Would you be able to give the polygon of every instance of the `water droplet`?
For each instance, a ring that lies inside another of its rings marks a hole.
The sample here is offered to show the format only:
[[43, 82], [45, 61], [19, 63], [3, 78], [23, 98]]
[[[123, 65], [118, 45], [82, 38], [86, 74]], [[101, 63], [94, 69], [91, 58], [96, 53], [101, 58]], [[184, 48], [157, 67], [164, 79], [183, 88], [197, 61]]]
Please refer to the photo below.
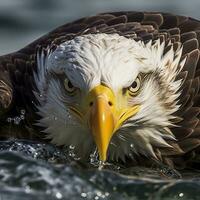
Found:
[[75, 148], [75, 146], [71, 145], [70, 144], [69, 149], [74, 150]]
[[109, 192], [105, 192], [105, 196], [109, 196]]
[[87, 194], [85, 193], [81, 193], [81, 197], [86, 198], [87, 196]]
[[8, 117], [10, 118], [7, 118], [7, 122], [10, 123], [12, 122], [12, 118]]
[[68, 155], [75, 160], [80, 160], [79, 156], [78, 158], [75, 152], [75, 146], [71, 145], [70, 144], [68, 151]]
[[31, 192], [31, 188], [28, 186], [26, 186], [25, 189], [26, 193], [30, 193]]
[[54, 118], [55, 121], [58, 119], [55, 115]]
[[33, 157], [36, 158], [38, 157], [38, 152], [34, 152]]
[[24, 115], [20, 115], [21, 120], [24, 120], [25, 119]]
[[101, 197], [102, 195], [103, 194], [99, 191], [98, 193], [97, 191], [97, 196]]
[[20, 111], [21, 115], [23, 115], [27, 112], [23, 109]]
[[184, 195], [184, 193], [179, 193], [179, 197], [183, 197]]
[[90, 163], [96, 167], [101, 167], [100, 164], [100, 162], [97, 148], [96, 147], [94, 151], [91, 155], [90, 153]]
[[64, 196], [59, 192], [56, 193], [56, 198], [59, 199], [60, 199]]
[[134, 148], [134, 145], [132, 144], [129, 145], [131, 146], [129, 147]]
[[14, 120], [14, 124], [18, 125], [20, 123], [21, 119], [20, 117], [15, 117]]
[[102, 170], [105, 164], [104, 161], [99, 161], [99, 165], [98, 169], [101, 170]]
[[69, 156], [73, 158], [75, 157], [75, 154], [73, 152], [69, 152]]

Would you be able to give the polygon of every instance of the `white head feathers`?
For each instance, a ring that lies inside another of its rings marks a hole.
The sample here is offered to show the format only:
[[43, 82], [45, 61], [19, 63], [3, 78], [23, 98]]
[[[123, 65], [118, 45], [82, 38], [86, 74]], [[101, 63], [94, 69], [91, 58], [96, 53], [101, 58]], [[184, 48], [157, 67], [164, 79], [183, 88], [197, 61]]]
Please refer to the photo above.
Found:
[[[129, 84], [130, 85], [139, 72], [145, 72], [154, 71], [159, 68], [162, 69], [169, 62], [173, 65], [177, 65], [181, 57], [173, 58], [177, 55], [181, 55], [181, 48], [179, 48], [175, 54], [173, 51], [173, 47], [163, 58], [163, 54], [165, 43], [161, 43], [158, 39], [152, 46], [152, 42], [145, 44], [141, 41], [137, 42], [133, 40], [124, 37], [117, 34], [90, 34], [76, 37], [73, 40], [67, 41], [58, 46], [56, 50], [49, 55], [47, 62], [48, 69], [58, 72], [61, 71], [65, 72], [74, 85], [80, 88], [87, 89], [92, 88], [101, 82], [106, 82], [112, 89], [123, 87]], [[171, 66], [174, 71], [178, 67]]]
[[[61, 93], [60, 83], [49, 76], [52, 72], [56, 74], [65, 74], [70, 80], [74, 86], [80, 88], [81, 91], [86, 92], [99, 84], [104, 83], [116, 92], [120, 89], [130, 86], [139, 73], [158, 73], [161, 80], [167, 88], [166, 91], [160, 91], [159, 87], [154, 80], [153, 76], [143, 85], [143, 92], [133, 100], [130, 100], [130, 103], [138, 102], [142, 105], [142, 109], [135, 117], [130, 119], [135, 122], [134, 129], [130, 131], [129, 138], [142, 138], [141, 141], [147, 141], [146, 149], [137, 142], [134, 152], [154, 156], [153, 145], [160, 143], [160, 145], [169, 146], [164, 139], [166, 137], [163, 133], [167, 126], [171, 124], [170, 119], [174, 118], [173, 113], [178, 110], [177, 99], [180, 95], [178, 91], [181, 85], [181, 80], [175, 80], [176, 76], [181, 70], [186, 60], [180, 61], [182, 53], [181, 45], [174, 52], [173, 46], [164, 54], [166, 44], [157, 40], [153, 42], [151, 41], [145, 44], [141, 41], [126, 38], [117, 34], [105, 34], [101, 33], [97, 34], [90, 34], [76, 37], [59, 45], [53, 52], [49, 51], [45, 57], [43, 52], [37, 56], [38, 65], [38, 72], [35, 76], [36, 85], [39, 92], [42, 96], [35, 93], [40, 103], [38, 107], [42, 119], [39, 121], [39, 125], [45, 127], [49, 138], [52, 138], [54, 143], [59, 144], [72, 144], [78, 147], [80, 143], [79, 135], [83, 138], [82, 143], [89, 138], [92, 143], [89, 131], [84, 129], [79, 125], [75, 128], [74, 124], [78, 123], [75, 118], [72, 124], [72, 118], [67, 110], [67, 106], [63, 103], [71, 100]], [[120, 152], [115, 153], [111, 146], [109, 153], [112, 157], [123, 158], [125, 154], [130, 153], [131, 150], [127, 150], [130, 144], [138, 141], [133, 140], [126, 146], [125, 142], [121, 143]], [[89, 152], [90, 145], [81, 145], [84, 146], [81, 152]], [[169, 92], [164, 100], [161, 102], [161, 92]], [[130, 123], [125, 124], [121, 128], [131, 127]], [[171, 104], [170, 108], [165, 108], [165, 104]], [[56, 115], [58, 123], [52, 118]], [[123, 135], [119, 128], [119, 135]], [[64, 120], [62, 125], [60, 118]], [[144, 127], [144, 135], [141, 134]], [[138, 131], [135, 129], [137, 123]]]

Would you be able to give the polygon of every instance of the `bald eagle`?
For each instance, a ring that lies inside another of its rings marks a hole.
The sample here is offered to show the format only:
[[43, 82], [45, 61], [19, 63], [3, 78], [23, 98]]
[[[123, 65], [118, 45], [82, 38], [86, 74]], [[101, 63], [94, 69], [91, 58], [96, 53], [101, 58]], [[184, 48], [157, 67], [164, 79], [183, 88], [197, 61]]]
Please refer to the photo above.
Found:
[[[199, 57], [200, 21], [188, 17], [156, 12], [116, 12], [114, 13], [105, 13], [90, 17], [83, 18], [61, 26], [22, 49], [16, 52], [0, 57], [0, 114], [0, 121], [1, 125], [0, 134], [2, 139], [11, 137], [42, 140], [51, 142], [59, 146], [73, 146], [76, 152], [81, 158], [88, 159], [91, 153], [97, 149], [100, 161], [117, 161], [130, 162], [142, 165], [154, 160], [160, 161], [168, 165], [184, 167], [190, 164], [194, 165], [199, 154], [200, 136], [200, 64]], [[22, 109], [25, 114], [25, 118], [20, 118]]]

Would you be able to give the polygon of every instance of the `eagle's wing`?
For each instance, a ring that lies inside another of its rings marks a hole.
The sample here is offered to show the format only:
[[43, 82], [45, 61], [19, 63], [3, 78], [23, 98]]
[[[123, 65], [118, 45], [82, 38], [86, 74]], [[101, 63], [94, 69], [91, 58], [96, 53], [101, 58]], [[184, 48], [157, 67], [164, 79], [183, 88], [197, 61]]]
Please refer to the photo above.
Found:
[[[171, 44], [175, 50], [181, 43], [183, 46], [183, 53], [182, 60], [187, 56], [186, 63], [177, 79], [185, 79], [181, 88], [182, 93], [179, 102], [181, 106], [178, 112], [176, 113], [178, 121], [174, 122], [179, 126], [171, 129], [178, 141], [171, 144], [179, 151], [190, 152], [200, 145], [200, 124], [199, 120], [200, 106], [200, 94], [199, 85], [200, 68], [199, 53], [200, 31], [200, 21], [188, 17], [156, 12], [115, 12], [113, 13], [105, 13], [90, 17], [83, 18], [73, 22], [61, 26], [22, 49], [15, 53], [0, 57], [0, 105], [7, 110], [11, 110], [23, 107], [28, 110], [26, 122], [32, 122], [35, 118], [35, 112], [33, 104], [34, 96], [32, 91], [34, 87], [33, 72], [36, 68], [36, 53], [39, 48], [54, 48], [64, 41], [72, 39], [76, 36], [91, 33], [117, 33], [126, 37], [132, 38], [146, 42], [150, 40], [154, 40], [159, 39]], [[165, 151], [159, 148], [157, 154], [161, 153], [167, 156], [173, 155], [175, 152]], [[4, 114], [1, 121], [6, 119]]]

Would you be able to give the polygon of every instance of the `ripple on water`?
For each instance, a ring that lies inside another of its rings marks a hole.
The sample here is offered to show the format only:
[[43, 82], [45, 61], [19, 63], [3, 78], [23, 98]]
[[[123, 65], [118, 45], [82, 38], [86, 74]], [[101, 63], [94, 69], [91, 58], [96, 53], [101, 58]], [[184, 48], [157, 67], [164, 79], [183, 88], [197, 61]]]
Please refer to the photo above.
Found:
[[[0, 142], [0, 148], [2, 152], [0, 154], [0, 199], [7, 200], [14, 200], [37, 199], [42, 200], [47, 199], [84, 200], [82, 199], [93, 200], [137, 200], [141, 199], [152, 200], [157, 200], [161, 199], [168, 200], [183, 199], [185, 200], [200, 199], [200, 182], [196, 172], [195, 175], [196, 179], [165, 179], [159, 178], [159, 171], [151, 169], [134, 167], [131, 169], [124, 169], [123, 173], [128, 175], [121, 175], [110, 170], [84, 169], [77, 163], [72, 165], [67, 155], [52, 145], [48, 144], [37, 143], [26, 141], [12, 140], [14, 141]], [[48, 161], [53, 161], [53, 163]]]

